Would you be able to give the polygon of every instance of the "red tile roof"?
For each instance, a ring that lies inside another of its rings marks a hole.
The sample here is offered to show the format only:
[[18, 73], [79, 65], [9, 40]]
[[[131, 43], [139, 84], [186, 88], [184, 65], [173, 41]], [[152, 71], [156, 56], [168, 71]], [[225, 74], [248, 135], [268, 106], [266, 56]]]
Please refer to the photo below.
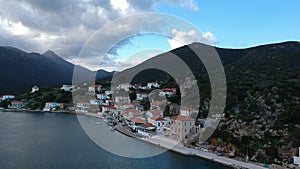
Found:
[[187, 116], [177, 115], [179, 116], [173, 116], [172, 119], [174, 120], [187, 121], [193, 121], [196, 119], [191, 118], [193, 117]]
[[161, 115], [161, 111], [160, 111], [156, 109], [149, 111], [155, 116], [160, 116]]
[[144, 126], [149, 127], [154, 127], [154, 125], [150, 123], [146, 123], [145, 125], [144, 123]]
[[140, 115], [141, 113], [141, 112], [135, 109], [129, 109], [125, 110], [122, 114], [126, 114], [131, 113], [135, 115]]
[[135, 117], [130, 118], [130, 121], [134, 122], [138, 124], [142, 124], [146, 123], [146, 122], [138, 117], [134, 116]]
[[152, 117], [151, 119], [155, 121], [163, 121], [166, 120], [162, 117]]

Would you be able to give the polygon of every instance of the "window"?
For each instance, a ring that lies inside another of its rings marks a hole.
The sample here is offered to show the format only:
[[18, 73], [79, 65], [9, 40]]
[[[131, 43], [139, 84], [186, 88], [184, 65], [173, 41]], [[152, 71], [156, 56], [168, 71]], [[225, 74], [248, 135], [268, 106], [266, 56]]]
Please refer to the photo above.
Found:
[[186, 126], [186, 122], [184, 122], [185, 127]]

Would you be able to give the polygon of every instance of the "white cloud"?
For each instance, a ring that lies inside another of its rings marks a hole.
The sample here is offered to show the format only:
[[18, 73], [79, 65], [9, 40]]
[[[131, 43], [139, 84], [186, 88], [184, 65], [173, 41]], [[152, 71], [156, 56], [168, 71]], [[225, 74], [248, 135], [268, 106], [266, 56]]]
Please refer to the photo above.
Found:
[[[41, 53], [49, 49], [55, 52], [66, 59], [71, 60], [78, 55], [83, 45], [90, 36], [97, 30], [109, 22], [123, 16], [129, 15], [137, 12], [154, 11], [154, 8], [162, 2], [172, 5], [176, 5], [194, 10], [198, 7], [193, 0], [148, 0], [144, 1], [136, 0], [57, 0], [53, 1], [45, 0], [0, 0], [0, 37], [0, 45], [8, 45], [17, 47], [28, 52], [35, 51]], [[124, 33], [132, 32], [136, 23], [132, 23], [123, 25], [110, 32], [107, 36], [107, 43], [125, 35]], [[159, 29], [154, 27], [151, 29]]]
[[172, 48], [173, 49], [178, 48], [182, 46], [187, 45], [194, 42], [200, 42], [211, 45], [217, 43], [217, 39], [215, 35], [213, 33], [209, 32], [201, 33], [194, 30], [191, 30], [187, 32], [182, 31], [178, 31], [175, 29], [173, 29], [171, 34], [174, 36], [173, 38], [168, 40], [169, 44]]

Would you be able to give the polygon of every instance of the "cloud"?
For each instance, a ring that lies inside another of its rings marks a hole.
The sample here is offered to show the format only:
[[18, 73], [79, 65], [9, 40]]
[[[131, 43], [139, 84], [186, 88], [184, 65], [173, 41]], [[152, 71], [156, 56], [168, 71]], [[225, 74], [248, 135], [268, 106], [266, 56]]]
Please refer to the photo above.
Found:
[[201, 33], [194, 30], [191, 30], [187, 32], [182, 31], [178, 31], [175, 29], [173, 29], [172, 32], [173, 38], [168, 40], [169, 44], [170, 45], [172, 49], [178, 48], [185, 45], [195, 42], [199, 42], [211, 45], [217, 43], [218, 40], [214, 34], [210, 32]]
[[[0, 41], [0, 45], [8, 45], [17, 47], [29, 52], [34, 51], [42, 53], [49, 49], [68, 60], [73, 60], [79, 53], [86, 40], [97, 30], [106, 24], [118, 18], [139, 12], [152, 11], [161, 3], [183, 7], [194, 10], [198, 7], [193, 0], [148, 0], [146, 1], [134, 0], [56, 0], [52, 1], [46, 0], [0, 0], [0, 33], [1, 37]], [[133, 31], [135, 23], [133, 22], [117, 28], [108, 34], [106, 39], [106, 43], [124, 36], [124, 33], [128, 33]], [[129, 38], [124, 44], [131, 42]], [[152, 29], [159, 29], [153, 26]]]

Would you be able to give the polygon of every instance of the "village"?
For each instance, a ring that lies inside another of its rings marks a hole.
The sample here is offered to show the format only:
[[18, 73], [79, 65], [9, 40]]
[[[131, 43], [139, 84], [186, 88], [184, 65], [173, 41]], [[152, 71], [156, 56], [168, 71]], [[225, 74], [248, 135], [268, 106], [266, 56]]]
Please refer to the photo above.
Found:
[[[191, 107], [185, 107], [177, 106], [172, 113], [166, 111], [166, 106], [172, 103], [167, 99], [175, 96], [179, 89], [174, 87], [163, 87], [157, 82], [149, 82], [145, 85], [139, 84], [120, 83], [114, 90], [100, 85], [90, 85], [85, 83], [80, 86], [74, 85], [65, 85], [61, 86], [60, 91], [69, 92], [76, 95], [84, 93], [84, 99], [73, 99], [74, 104], [69, 104], [51, 101], [46, 102], [42, 110], [35, 110], [46, 112], [60, 112], [90, 115], [100, 118], [109, 125], [112, 131], [116, 130], [128, 136], [143, 139], [151, 143], [159, 145], [165, 145], [164, 148], [172, 149], [174, 146], [192, 149], [190, 152], [186, 152], [189, 156], [195, 150], [214, 154], [220, 157], [224, 156], [228, 158], [235, 158], [237, 149], [234, 145], [230, 144], [225, 146], [220, 144], [221, 140], [210, 140], [211, 144], [207, 142], [203, 144], [199, 144], [199, 136], [200, 132], [207, 129], [203, 128], [205, 120], [197, 117], [199, 110]], [[5, 101], [9, 100], [8, 110], [15, 111], [30, 111], [26, 108], [27, 100], [16, 100], [13, 94], [2, 95], [1, 101]], [[241, 130], [245, 136], [249, 132], [242, 122], [232, 121], [228, 121], [224, 118], [221, 123], [227, 123], [231, 126]], [[41, 91], [38, 86], [33, 86], [30, 93], [36, 93]], [[299, 157], [294, 156], [294, 164], [299, 166]], [[250, 162], [249, 156], [241, 160], [245, 162]], [[157, 91], [155, 94], [151, 91]], [[241, 133], [233, 133], [238, 135]]]

